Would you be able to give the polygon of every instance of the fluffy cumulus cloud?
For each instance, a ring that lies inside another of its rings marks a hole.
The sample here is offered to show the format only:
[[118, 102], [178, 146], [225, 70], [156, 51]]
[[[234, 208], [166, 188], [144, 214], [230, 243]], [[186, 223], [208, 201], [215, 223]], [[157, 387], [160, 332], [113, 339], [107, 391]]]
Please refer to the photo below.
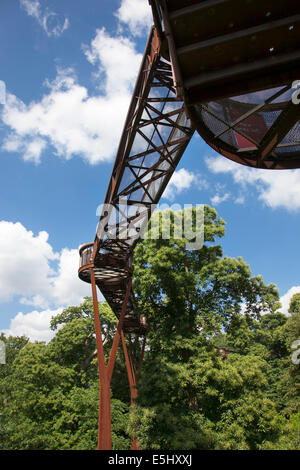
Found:
[[20, 152], [25, 160], [39, 163], [43, 152], [50, 146], [55, 154], [63, 158], [70, 159], [75, 155], [79, 155], [91, 164], [109, 160], [115, 155], [131, 96], [132, 88], [137, 74], [142, 55], [136, 52], [134, 43], [122, 36], [112, 37], [103, 29], [97, 31], [95, 37], [89, 46], [84, 46], [84, 52], [89, 62], [96, 66], [98, 82], [102, 84], [98, 93], [90, 97], [87, 88], [79, 84], [76, 75], [72, 69], [59, 69], [55, 81], [45, 81], [48, 91], [41, 100], [27, 104], [14, 95], [7, 93], [6, 102], [1, 115], [2, 120], [9, 130], [8, 134], [2, 145], [3, 149], [9, 152]]
[[236, 201], [238, 203], [243, 203], [245, 199], [245, 195], [251, 186], [255, 188], [259, 195], [259, 199], [263, 201], [266, 205], [274, 209], [279, 208], [284, 208], [291, 212], [300, 210], [300, 170], [278, 170], [274, 171], [250, 168], [235, 163], [222, 157], [211, 157], [206, 159], [206, 163], [210, 171], [216, 174], [227, 174], [231, 175], [235, 183], [239, 185], [241, 192]]
[[211, 202], [213, 206], [215, 206], [221, 204], [223, 202], [224, 202], [229, 199], [230, 195], [229, 193], [226, 193], [222, 195], [218, 194], [216, 194], [211, 198]]
[[279, 309], [281, 312], [287, 315], [289, 315], [289, 311], [288, 313], [290, 302], [291, 300], [294, 295], [300, 293], [300, 286], [294, 286], [288, 290], [286, 294], [283, 295], [280, 299], [280, 300], [282, 307], [283, 308]]
[[78, 267], [78, 251], [65, 248], [59, 253], [55, 253], [48, 241], [48, 233], [43, 231], [36, 235], [27, 229], [20, 223], [0, 221], [0, 262], [1, 266], [0, 279], [0, 301], [5, 302], [18, 299], [21, 303], [43, 309], [60, 307], [80, 302], [84, 296], [90, 294], [89, 286], [78, 279], [77, 273]]
[[50, 322], [52, 317], [60, 313], [61, 313], [62, 309], [58, 308], [60, 309], [39, 311], [35, 310], [29, 313], [25, 314], [20, 312], [11, 320], [9, 329], [3, 330], [3, 333], [7, 336], [24, 336], [28, 337], [32, 341], [44, 341], [48, 342], [55, 334], [50, 328]]
[[63, 17], [55, 12], [51, 11], [47, 8], [43, 10], [40, 3], [38, 0], [20, 0], [20, 4], [21, 8], [25, 10], [27, 14], [35, 19], [43, 29], [48, 37], [59, 37], [69, 26], [69, 22], [68, 18]]
[[0, 221], [0, 263], [1, 267], [0, 274], [0, 301], [5, 302], [11, 300], [15, 295], [30, 296], [35, 290], [43, 296], [47, 294], [49, 285], [49, 279], [54, 273], [50, 263], [58, 259], [58, 255], [54, 253], [52, 248], [48, 242], [48, 234], [42, 231], [35, 236], [32, 232], [27, 230], [21, 223], [15, 223]]
[[27, 230], [20, 222], [14, 223], [0, 220], [0, 263], [1, 267], [0, 278], [0, 302], [8, 302], [16, 299], [20, 304], [33, 306], [35, 310], [25, 314], [21, 311], [11, 320], [10, 327], [3, 332], [8, 335], [26, 335], [32, 340], [48, 341], [54, 335], [49, 326], [51, 317], [59, 313], [69, 305], [77, 305], [82, 301], [84, 296], [90, 295], [90, 286], [79, 279], [77, 274], [78, 266], [78, 250], [65, 248], [59, 253], [55, 253], [48, 240], [48, 232], [42, 231], [35, 235], [32, 231]]
[[190, 187], [196, 183], [200, 189], [206, 187], [206, 182], [200, 179], [199, 176], [183, 168], [179, 170], [174, 172], [164, 193], [163, 194], [163, 198], [173, 201], [175, 196], [190, 188]]
[[116, 15], [120, 23], [127, 26], [132, 35], [139, 36], [148, 31], [153, 22], [152, 13], [151, 8], [148, 1], [134, 0], [122, 0], [121, 4], [118, 10], [117, 9]]
[[64, 248], [60, 253], [58, 267], [56, 274], [51, 280], [51, 289], [53, 293], [53, 302], [60, 305], [62, 304], [67, 305], [79, 303], [85, 295], [91, 295], [90, 286], [79, 279], [77, 275], [79, 260], [78, 249], [71, 249]]
[[142, 59], [142, 55], [137, 53], [135, 49], [135, 44], [129, 39], [120, 35], [115, 37], [109, 35], [104, 28], [97, 30], [94, 38], [91, 42], [90, 46], [82, 46], [88, 61], [97, 67], [99, 75], [105, 79], [102, 82], [102, 89], [107, 96], [121, 96], [128, 93], [136, 79], [138, 70]]

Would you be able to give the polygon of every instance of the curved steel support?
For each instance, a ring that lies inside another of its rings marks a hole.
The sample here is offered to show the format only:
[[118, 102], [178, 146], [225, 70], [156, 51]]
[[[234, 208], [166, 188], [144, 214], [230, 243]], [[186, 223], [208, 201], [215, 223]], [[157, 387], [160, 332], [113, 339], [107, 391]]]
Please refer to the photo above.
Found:
[[110, 384], [115, 363], [118, 346], [122, 332], [122, 328], [127, 306], [127, 304], [131, 288], [131, 280], [129, 280], [122, 308], [122, 312], [119, 319], [110, 354], [107, 367], [105, 363], [105, 359], [102, 336], [101, 324], [98, 305], [97, 290], [94, 272], [92, 268], [90, 273], [92, 289], [94, 313], [94, 318], [96, 337], [96, 341], [98, 362], [100, 389], [98, 431], [98, 450], [112, 450], [111, 429], [110, 389]]

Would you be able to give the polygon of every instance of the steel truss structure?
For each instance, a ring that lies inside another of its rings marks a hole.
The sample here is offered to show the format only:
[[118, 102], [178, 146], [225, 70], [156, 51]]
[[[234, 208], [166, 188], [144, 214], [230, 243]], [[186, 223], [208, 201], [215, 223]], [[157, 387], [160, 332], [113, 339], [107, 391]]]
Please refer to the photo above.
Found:
[[[149, 0], [153, 13], [155, 26], [151, 29], [118, 149], [94, 241], [81, 247], [79, 277], [92, 285], [93, 301], [100, 384], [100, 397], [98, 449], [111, 449], [110, 384], [120, 338], [123, 346], [132, 406], [137, 396], [137, 373], [143, 359], [147, 327], [145, 313], [137, 311], [132, 286], [133, 250], [196, 129], [209, 145], [226, 157], [245, 165], [269, 169], [300, 168], [300, 108], [291, 101], [293, 80], [300, 79], [300, 54], [299, 50], [300, 14], [300, 0], [277, 2], [270, 0], [249, 0], [245, 3], [238, 0]], [[107, 366], [105, 361], [97, 295], [97, 286], [102, 293], [118, 319], [117, 328]], [[131, 346], [127, 352], [125, 335], [135, 334], [140, 338], [141, 354], [136, 368]], [[138, 449], [138, 442], [132, 441], [132, 449]]]
[[[79, 277], [84, 281], [91, 283], [93, 295], [100, 381], [100, 405], [98, 447], [104, 449], [111, 449], [110, 406], [110, 383], [118, 345], [121, 335], [130, 386], [132, 404], [136, 395], [136, 379], [133, 365], [134, 359], [131, 353], [127, 354], [124, 333], [134, 333], [145, 338], [146, 330], [146, 320], [144, 315], [140, 315], [135, 308], [134, 295], [131, 285], [133, 249], [148, 221], [155, 206], [159, 200], [195, 130], [187, 115], [182, 99], [177, 98], [173, 83], [172, 66], [161, 54], [160, 43], [156, 30], [152, 28], [149, 37], [139, 74], [128, 113], [100, 218], [94, 243], [89, 243], [81, 247]], [[119, 320], [109, 362], [105, 365], [97, 298], [96, 285], [99, 288]], [[132, 448], [136, 448], [136, 443], [132, 443]]]

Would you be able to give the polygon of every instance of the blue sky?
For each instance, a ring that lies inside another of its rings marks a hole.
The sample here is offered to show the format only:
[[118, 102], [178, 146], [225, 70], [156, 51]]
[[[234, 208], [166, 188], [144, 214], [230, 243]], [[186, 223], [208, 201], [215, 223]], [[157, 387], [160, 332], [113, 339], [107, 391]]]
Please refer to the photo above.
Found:
[[[5, 103], [0, 104], [0, 146], [1, 172], [0, 201], [0, 329], [7, 333], [28, 335], [33, 339], [49, 339], [49, 318], [67, 305], [79, 303], [84, 295], [90, 295], [89, 287], [77, 279], [78, 246], [94, 239], [97, 221], [96, 209], [103, 201], [130, 98], [151, 22], [151, 12], [147, 0], [2, 0], [0, 4], [0, 38], [1, 62], [0, 79], [6, 86]], [[254, 275], [261, 274], [266, 283], [277, 283], [285, 312], [292, 293], [300, 292], [299, 267], [300, 202], [300, 170], [272, 172], [248, 169], [221, 158], [206, 145], [199, 135], [194, 135], [161, 202], [165, 203], [194, 204], [207, 203], [214, 206], [226, 223], [226, 235], [222, 242], [224, 253], [229, 256], [242, 256], [250, 266]]]

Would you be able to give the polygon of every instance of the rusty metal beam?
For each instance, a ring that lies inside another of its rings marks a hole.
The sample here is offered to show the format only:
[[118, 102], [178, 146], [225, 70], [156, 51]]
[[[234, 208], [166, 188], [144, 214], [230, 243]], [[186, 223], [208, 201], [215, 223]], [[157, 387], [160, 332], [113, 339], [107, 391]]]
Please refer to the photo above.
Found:
[[260, 144], [258, 151], [260, 156], [258, 160], [258, 167], [263, 166], [263, 162], [266, 158], [276, 147], [284, 138], [286, 135], [300, 119], [300, 106], [296, 105], [291, 102], [281, 113], [272, 126], [271, 126]]
[[95, 274], [93, 269], [90, 270], [91, 276], [92, 293], [93, 299], [94, 317], [98, 363], [100, 392], [99, 403], [98, 437], [98, 450], [112, 450], [111, 427], [110, 391], [110, 385], [116, 358], [117, 350], [119, 343], [120, 337], [124, 335], [122, 329], [124, 317], [126, 312], [127, 304], [131, 288], [131, 280], [129, 280], [125, 297], [122, 308], [122, 313], [117, 325], [116, 331], [107, 366], [106, 367], [105, 360], [101, 324], [98, 303], [96, 282], [95, 281]]
[[[300, 51], [294, 51], [288, 54], [282, 54], [275, 56], [270, 56], [251, 63], [245, 63], [236, 65], [222, 70], [218, 70], [200, 74], [198, 76], [192, 77], [185, 81], [185, 87], [190, 88], [198, 86], [204, 87], [208, 85], [211, 86], [216, 83], [231, 79], [235, 79], [249, 73], [254, 74], [254, 73], [263, 69], [273, 69], [284, 66], [291, 63], [291, 62], [299, 64], [300, 56]], [[245, 92], [245, 84], [241, 83], [239, 88], [233, 89], [231, 93], [232, 95], [236, 95], [236, 93], [242, 93], [243, 87]], [[247, 89], [246, 92], [256, 91], [257, 87], [253, 83], [253, 89]], [[275, 87], [278, 83], [276, 76], [272, 79]], [[203, 100], [212, 99], [215, 97], [213, 96], [208, 97]], [[218, 99], [223, 95], [218, 94]], [[225, 93], [228, 97], [228, 92]]]
[[207, 0], [207, 1], [188, 6], [185, 7], [172, 12], [171, 11], [169, 16], [171, 20], [182, 18], [183, 16], [198, 13], [208, 8], [212, 8], [218, 6], [222, 4], [227, 4], [225, 3], [229, 1], [227, 0]]
[[132, 279], [128, 279], [127, 287], [124, 302], [123, 300], [122, 311], [118, 323], [117, 328], [113, 342], [112, 348], [110, 354], [107, 367], [107, 375], [109, 383], [110, 383], [115, 362], [118, 347], [119, 343], [125, 316], [129, 297], [131, 291]]
[[300, 14], [294, 15], [280, 19], [274, 20], [274, 21], [258, 25], [245, 29], [232, 32], [205, 40], [181, 47], [177, 49], [177, 54], [180, 56], [188, 54], [192, 52], [199, 52], [203, 51], [208, 48], [217, 46], [220, 47], [227, 42], [230, 42], [234, 40], [240, 40], [261, 33], [270, 31], [270, 27], [275, 28], [286, 26], [287, 27], [296, 23], [300, 21]]
[[109, 450], [112, 448], [111, 435], [111, 424], [110, 401], [110, 389], [109, 382], [107, 377], [104, 352], [100, 317], [99, 312], [97, 294], [94, 271], [91, 268], [91, 280], [93, 301], [95, 330], [96, 334], [96, 342], [98, 362], [100, 391], [99, 404], [98, 436], [98, 450]]

